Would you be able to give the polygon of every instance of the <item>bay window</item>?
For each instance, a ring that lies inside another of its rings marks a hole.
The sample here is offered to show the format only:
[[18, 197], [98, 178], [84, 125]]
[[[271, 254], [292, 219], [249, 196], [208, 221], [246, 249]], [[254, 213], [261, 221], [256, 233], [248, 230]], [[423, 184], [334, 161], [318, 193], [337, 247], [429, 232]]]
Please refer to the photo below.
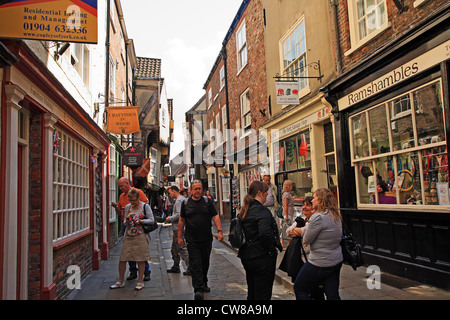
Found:
[[448, 160], [441, 80], [437, 80], [414, 89], [350, 117], [349, 122], [350, 131], [352, 164], [355, 168], [357, 196], [359, 205], [419, 205], [425, 206], [442, 205], [449, 205], [449, 185]]

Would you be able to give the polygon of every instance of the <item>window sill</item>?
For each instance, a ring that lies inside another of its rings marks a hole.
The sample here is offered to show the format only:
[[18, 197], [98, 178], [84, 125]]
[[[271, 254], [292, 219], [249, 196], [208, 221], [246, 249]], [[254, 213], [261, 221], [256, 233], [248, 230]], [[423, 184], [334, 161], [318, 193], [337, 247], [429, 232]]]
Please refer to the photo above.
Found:
[[87, 236], [89, 236], [93, 234], [93, 230], [86, 230], [69, 236], [65, 238], [59, 239], [53, 242], [53, 250], [55, 251], [60, 249]]
[[344, 53], [344, 56], [349, 56], [362, 47], [367, 44], [375, 38], [377, 37], [391, 27], [391, 22], [387, 23], [376, 31], [371, 34], [354, 45], [352, 45], [352, 48]]

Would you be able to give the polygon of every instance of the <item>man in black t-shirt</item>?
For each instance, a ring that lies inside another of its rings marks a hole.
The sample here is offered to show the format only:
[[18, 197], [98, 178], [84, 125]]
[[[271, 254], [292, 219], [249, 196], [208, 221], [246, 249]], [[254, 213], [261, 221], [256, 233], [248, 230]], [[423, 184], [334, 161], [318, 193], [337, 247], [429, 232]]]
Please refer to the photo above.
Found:
[[196, 179], [191, 185], [191, 196], [182, 203], [178, 228], [178, 243], [183, 246], [182, 231], [185, 226], [185, 236], [190, 260], [189, 264], [189, 268], [191, 272], [193, 286], [196, 300], [202, 300], [204, 293], [211, 291], [207, 285], [208, 280], [207, 275], [209, 267], [210, 255], [212, 247], [212, 243], [211, 218], [214, 222], [218, 231], [218, 240], [222, 242], [223, 236], [220, 218], [212, 201], [202, 196], [202, 182]]

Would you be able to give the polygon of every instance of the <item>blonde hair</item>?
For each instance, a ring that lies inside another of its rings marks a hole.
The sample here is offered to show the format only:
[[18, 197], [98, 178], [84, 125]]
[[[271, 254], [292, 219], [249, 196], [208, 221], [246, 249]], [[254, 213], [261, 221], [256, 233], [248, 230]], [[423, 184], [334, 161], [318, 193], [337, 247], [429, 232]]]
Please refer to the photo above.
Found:
[[333, 216], [335, 221], [341, 221], [341, 216], [339, 212], [337, 201], [334, 195], [330, 190], [325, 188], [320, 188], [322, 189], [317, 189], [313, 194], [317, 196], [318, 202], [318, 207], [315, 212], [324, 212], [327, 210], [331, 212]]
[[290, 190], [288, 190], [288, 185], [292, 185], [293, 184], [292, 180], [285, 180], [283, 184], [283, 188], [282, 192], [284, 193], [285, 192], [290, 192]]

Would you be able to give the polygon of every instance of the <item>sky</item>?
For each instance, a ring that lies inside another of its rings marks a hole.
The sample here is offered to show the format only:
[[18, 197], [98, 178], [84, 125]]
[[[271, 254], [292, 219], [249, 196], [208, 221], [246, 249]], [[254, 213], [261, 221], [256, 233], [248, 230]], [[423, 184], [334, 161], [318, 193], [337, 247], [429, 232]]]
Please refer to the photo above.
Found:
[[135, 50], [138, 57], [161, 58], [161, 70], [162, 76], [165, 80], [168, 98], [174, 100], [174, 134], [175, 140], [171, 145], [171, 159], [184, 149], [184, 138], [181, 124], [185, 121], [185, 112], [193, 107], [205, 93], [203, 87], [217, 58], [222, 47], [222, 43], [243, 0], [121, 0], [128, 37], [134, 41]]

